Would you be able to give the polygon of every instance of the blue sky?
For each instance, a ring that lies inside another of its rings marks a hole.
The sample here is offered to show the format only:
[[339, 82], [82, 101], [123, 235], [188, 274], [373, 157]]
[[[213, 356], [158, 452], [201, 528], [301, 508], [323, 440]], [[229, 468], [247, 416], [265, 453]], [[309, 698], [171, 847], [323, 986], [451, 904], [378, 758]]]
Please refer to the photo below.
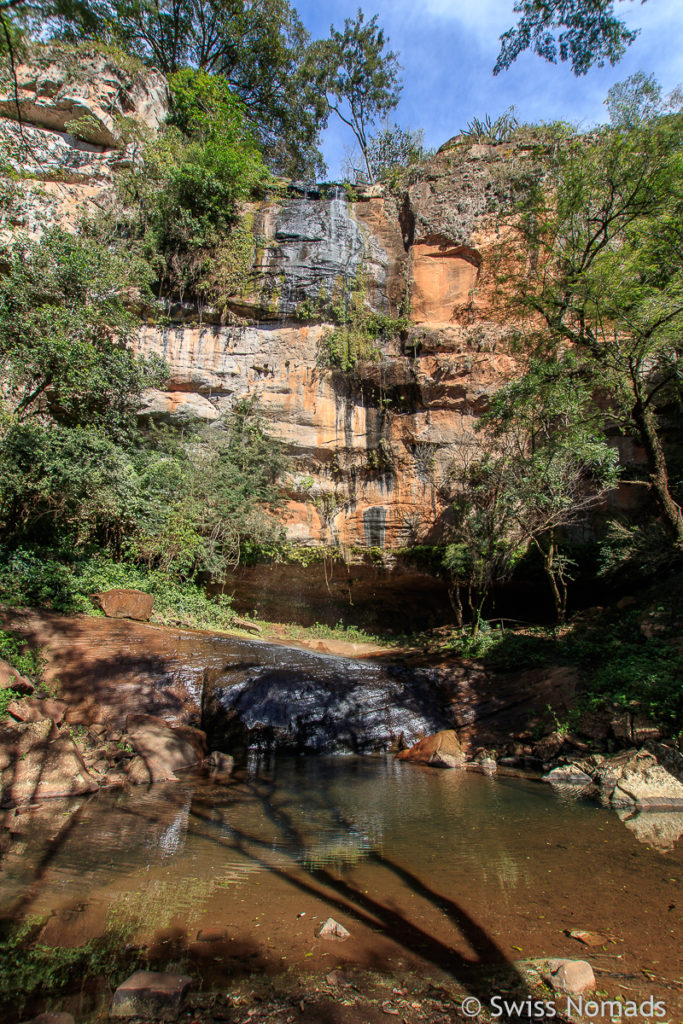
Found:
[[[512, 12], [514, 0], [370, 0], [359, 3], [368, 18], [377, 13], [393, 48], [400, 53], [404, 85], [401, 101], [392, 119], [406, 127], [424, 129], [425, 144], [436, 148], [459, 131], [473, 116], [497, 115], [514, 103], [520, 120], [529, 121], [564, 119], [588, 126], [606, 119], [603, 101], [610, 86], [638, 70], [654, 73], [667, 92], [683, 82], [683, 0], [649, 0], [645, 3], [618, 0], [617, 11], [630, 26], [642, 29], [640, 35], [617, 66], [591, 70], [586, 77], [576, 79], [566, 65], [552, 65], [526, 53], [510, 69], [494, 78], [492, 70], [498, 51], [498, 36], [517, 20]], [[342, 29], [344, 18], [355, 15], [359, 0], [292, 0], [306, 26], [314, 37], [328, 36], [330, 24]], [[334, 118], [324, 137], [323, 150], [331, 179], [339, 176], [344, 159], [344, 147], [353, 141], [349, 130]]]

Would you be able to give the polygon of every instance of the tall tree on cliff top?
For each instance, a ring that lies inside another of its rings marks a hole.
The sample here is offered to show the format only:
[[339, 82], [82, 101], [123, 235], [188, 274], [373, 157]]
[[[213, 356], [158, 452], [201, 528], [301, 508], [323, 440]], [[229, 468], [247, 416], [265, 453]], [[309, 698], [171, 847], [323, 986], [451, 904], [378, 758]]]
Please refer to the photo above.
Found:
[[105, 40], [136, 54], [169, 75], [188, 67], [224, 77], [244, 104], [258, 132], [262, 148], [274, 170], [289, 174], [316, 174], [323, 165], [317, 146], [319, 132], [327, 116], [326, 100], [303, 70], [310, 39], [295, 9], [285, 0], [49, 0], [38, 5], [42, 21], [52, 27], [59, 37], [74, 40]]
[[400, 66], [394, 51], [384, 51], [388, 41], [378, 24], [376, 15], [367, 22], [360, 8], [355, 19], [346, 18], [343, 33], [331, 27], [330, 38], [313, 45], [310, 53], [309, 70], [326, 102], [329, 111], [337, 115], [352, 131], [359, 145], [370, 181], [375, 177], [368, 151], [370, 127], [398, 106], [402, 86], [399, 78]]
[[494, 75], [509, 68], [521, 53], [529, 49], [550, 63], [569, 62], [575, 75], [585, 75], [594, 64], [601, 68], [607, 61], [614, 66], [638, 35], [638, 30], [630, 30], [624, 22], [614, 15], [615, 0], [517, 0], [513, 9], [520, 17], [518, 23], [501, 36], [501, 48], [494, 70]]

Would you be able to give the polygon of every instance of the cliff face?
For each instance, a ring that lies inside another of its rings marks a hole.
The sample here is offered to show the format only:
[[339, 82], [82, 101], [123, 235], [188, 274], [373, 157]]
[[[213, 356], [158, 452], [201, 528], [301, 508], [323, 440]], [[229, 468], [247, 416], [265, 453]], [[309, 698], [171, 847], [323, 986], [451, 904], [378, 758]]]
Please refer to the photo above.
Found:
[[[391, 549], [439, 539], [447, 506], [442, 487], [455, 447], [471, 442], [475, 420], [486, 408], [490, 394], [515, 372], [504, 342], [509, 329], [495, 305], [489, 267], [505, 213], [509, 211], [510, 169], [526, 158], [524, 150], [453, 142], [442, 149], [420, 173], [418, 180], [396, 193], [377, 186], [363, 190], [329, 186], [301, 189], [294, 187], [242, 211], [255, 240], [248, 280], [222, 313], [179, 304], [171, 309], [168, 326], [142, 323], [137, 345], [140, 353], [162, 353], [171, 368], [170, 390], [147, 393], [140, 415], [177, 422], [190, 416], [212, 421], [241, 396], [256, 395], [273, 433], [287, 443], [294, 469], [285, 484], [288, 501], [283, 516], [289, 539], [298, 544]], [[118, 167], [134, 156], [120, 140], [125, 118], [154, 129], [166, 116], [167, 96], [164, 80], [155, 73], [125, 72], [95, 54], [88, 67], [46, 57], [42, 67], [19, 68], [19, 108], [24, 124], [17, 124], [16, 99], [9, 88], [0, 98], [0, 127], [21, 177], [12, 184], [0, 225], [4, 242], [19, 230], [35, 235], [55, 221], [72, 227], [83, 212], [97, 208]], [[321, 367], [318, 350], [329, 327], [326, 310], [361, 287], [369, 310], [394, 316], [409, 309], [407, 327], [384, 344], [380, 359], [358, 363], [351, 372]]]
[[[476, 146], [438, 155], [427, 169], [426, 178], [397, 197], [377, 187], [347, 196], [342, 188], [321, 188], [268, 201], [245, 211], [258, 240], [247, 285], [228, 304], [240, 323], [197, 323], [195, 310], [172, 309], [176, 321], [164, 329], [149, 325], [140, 330], [139, 351], [163, 354], [171, 367], [171, 391], [150, 393], [142, 413], [172, 420], [196, 414], [210, 421], [239, 397], [256, 394], [273, 432], [287, 443], [295, 471], [287, 484], [289, 500], [284, 520], [291, 540], [299, 543], [391, 548], [438, 539], [447, 504], [440, 491], [456, 446], [471, 440], [475, 420], [486, 409], [489, 394], [515, 371], [504, 345], [508, 327], [496, 313], [486, 259], [496, 240], [497, 194], [514, 153]], [[368, 309], [393, 315], [408, 307], [409, 326], [384, 346], [380, 359], [358, 363], [350, 372], [322, 367], [317, 353], [330, 324], [303, 318], [355, 289], [362, 279]]]

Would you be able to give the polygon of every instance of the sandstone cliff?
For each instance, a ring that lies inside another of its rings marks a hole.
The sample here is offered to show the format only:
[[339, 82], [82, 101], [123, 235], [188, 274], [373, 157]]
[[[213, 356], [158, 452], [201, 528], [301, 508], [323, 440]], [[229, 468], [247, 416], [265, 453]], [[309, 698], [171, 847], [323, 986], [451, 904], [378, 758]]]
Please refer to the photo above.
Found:
[[[455, 447], [471, 442], [473, 426], [493, 391], [515, 371], [505, 343], [509, 329], [494, 301], [489, 260], [500, 234], [501, 215], [510, 210], [510, 173], [528, 156], [520, 147], [475, 145], [456, 140], [442, 149], [402, 190], [291, 186], [242, 212], [255, 241], [247, 280], [221, 313], [179, 303], [170, 309], [170, 323], [160, 328], [153, 318], [140, 326], [138, 350], [163, 354], [171, 369], [169, 390], [146, 394], [141, 416], [177, 422], [191, 416], [210, 421], [242, 395], [257, 395], [272, 432], [286, 442], [292, 459], [284, 521], [290, 541], [299, 544], [394, 550], [418, 542], [438, 541], [447, 507], [442, 485]], [[20, 66], [18, 102], [9, 88], [0, 97], [0, 130], [9, 144], [17, 178], [6, 183], [7, 200], [0, 225], [5, 243], [17, 230], [36, 235], [51, 223], [74, 224], [103, 200], [118, 166], [135, 157], [122, 129], [128, 119], [154, 130], [167, 114], [167, 96], [163, 77], [152, 71], [124, 70], [98, 53], [75, 70], [73, 60], [50, 51], [37, 66]], [[392, 315], [409, 309], [407, 326], [384, 344], [380, 360], [358, 363], [351, 373], [319, 366], [318, 353], [330, 304], [358, 288], [361, 280], [368, 309]]]

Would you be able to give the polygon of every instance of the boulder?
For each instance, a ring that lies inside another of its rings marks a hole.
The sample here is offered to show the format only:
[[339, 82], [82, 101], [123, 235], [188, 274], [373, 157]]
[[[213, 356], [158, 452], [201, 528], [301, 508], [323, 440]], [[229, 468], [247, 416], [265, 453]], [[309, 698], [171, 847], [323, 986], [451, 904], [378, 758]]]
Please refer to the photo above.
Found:
[[[601, 803], [616, 809], [674, 811], [683, 809], [683, 783], [658, 760], [658, 756], [649, 749], [644, 748], [638, 751], [631, 749], [610, 757], [595, 755], [570, 764], [559, 766], [544, 776], [544, 780], [565, 791], [573, 790], [575, 794], [589, 793], [598, 797]], [[668, 767], [674, 767], [668, 759]]]
[[556, 757], [564, 745], [565, 740], [565, 736], [556, 731], [551, 734], [544, 737], [534, 745], [534, 751], [535, 755], [544, 761], [549, 761]]
[[334, 919], [330, 917], [324, 923], [316, 932], [316, 937], [336, 941], [344, 941], [350, 937], [350, 932], [342, 925]]
[[177, 1018], [181, 1010], [184, 998], [193, 981], [189, 976], [168, 973], [145, 971], [138, 971], [125, 981], [115, 992], [109, 1015], [116, 1017], [141, 1017], [150, 1019], [173, 1020]]
[[598, 778], [612, 807], [619, 808], [633, 807], [642, 810], [683, 810], [683, 784], [665, 769], [649, 751], [641, 750], [620, 762], [610, 766], [609, 762], [603, 773], [598, 769]]
[[218, 419], [220, 415], [219, 410], [203, 395], [184, 392], [163, 392], [156, 389], [148, 389], [141, 395], [141, 403], [137, 413], [140, 418], [178, 425], [185, 425], [194, 421], [212, 422]]
[[25, 699], [11, 701], [7, 707], [7, 712], [15, 721], [24, 722], [37, 722], [49, 718], [58, 726], [63, 723], [68, 706], [66, 702], [57, 700], [26, 697]]
[[128, 618], [140, 621], [148, 621], [152, 614], [154, 603], [154, 596], [135, 589], [113, 589], [108, 591], [91, 594], [90, 599], [94, 605], [102, 610], [107, 618]]
[[[174, 781], [176, 777], [175, 772], [199, 763], [203, 759], [205, 750], [198, 750], [195, 734], [200, 730], [189, 730], [193, 735], [189, 737], [187, 727], [173, 728], [161, 719], [150, 715], [134, 714], [127, 717], [126, 724], [126, 738], [139, 756], [131, 761], [128, 767], [128, 775], [131, 781], [144, 782]], [[139, 762], [140, 758], [145, 763], [146, 776]]]
[[28, 678], [21, 675], [18, 670], [2, 659], [0, 659], [0, 690], [11, 689], [23, 695], [29, 695], [35, 693], [35, 686]]
[[584, 790], [592, 785], [592, 777], [576, 764], [568, 764], [559, 766], [549, 772], [543, 777], [543, 781], [549, 782], [554, 786], [574, 786]]
[[97, 781], [87, 769], [76, 746], [69, 735], [57, 733], [51, 719], [45, 719], [37, 722], [19, 723], [11, 730], [4, 730], [0, 744], [0, 765], [2, 769], [2, 798], [19, 805], [47, 798], [71, 796], [96, 791], [99, 787]]
[[564, 959], [548, 960], [548, 972], [543, 977], [554, 990], [573, 995], [580, 995], [588, 991], [594, 990], [596, 986], [595, 976], [591, 966], [587, 961]]
[[212, 751], [206, 763], [209, 767], [212, 775], [230, 775], [234, 766], [234, 758], [230, 755], [225, 754], [219, 751]]
[[462, 766], [465, 761], [465, 755], [457, 736], [454, 730], [443, 730], [432, 735], [426, 737], [408, 749], [400, 752], [397, 756], [399, 760], [445, 768], [453, 768]]

